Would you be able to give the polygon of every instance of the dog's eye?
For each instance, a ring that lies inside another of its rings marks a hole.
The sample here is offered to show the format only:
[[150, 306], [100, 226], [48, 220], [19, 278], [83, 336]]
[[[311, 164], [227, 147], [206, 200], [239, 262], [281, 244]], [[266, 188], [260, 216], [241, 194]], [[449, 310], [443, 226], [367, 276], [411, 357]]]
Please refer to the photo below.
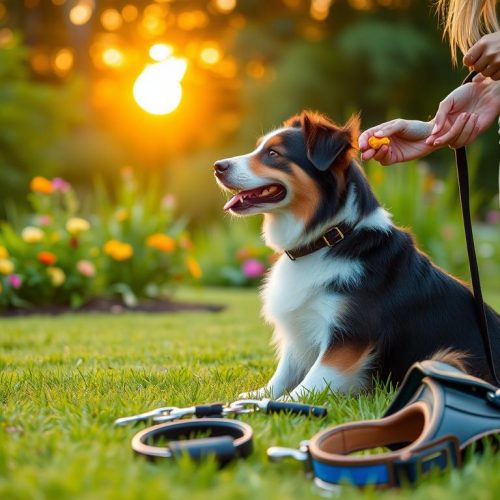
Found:
[[268, 155], [271, 157], [275, 157], [279, 156], [279, 153], [276, 151], [272, 149], [271, 149], [268, 151]]

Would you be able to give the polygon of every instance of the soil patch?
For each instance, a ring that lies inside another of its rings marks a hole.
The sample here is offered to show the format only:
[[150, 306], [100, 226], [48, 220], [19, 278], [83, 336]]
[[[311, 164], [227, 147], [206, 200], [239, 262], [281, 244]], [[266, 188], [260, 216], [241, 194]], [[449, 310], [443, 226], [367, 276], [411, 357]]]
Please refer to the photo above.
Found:
[[222, 305], [180, 302], [172, 301], [167, 299], [157, 300], [148, 300], [142, 301], [134, 306], [127, 306], [120, 298], [95, 298], [78, 308], [71, 308], [67, 306], [37, 306], [26, 309], [19, 308], [0, 311], [0, 316], [9, 317], [35, 315], [55, 315], [93, 312], [118, 314], [128, 312], [171, 313], [192, 311], [193, 312], [220, 312], [226, 308]]

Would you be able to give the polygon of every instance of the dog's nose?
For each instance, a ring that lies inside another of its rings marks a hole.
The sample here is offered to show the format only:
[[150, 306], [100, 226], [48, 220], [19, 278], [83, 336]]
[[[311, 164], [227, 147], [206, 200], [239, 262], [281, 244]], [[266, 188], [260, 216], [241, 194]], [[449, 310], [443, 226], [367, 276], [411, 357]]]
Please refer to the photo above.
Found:
[[214, 163], [215, 174], [222, 174], [227, 170], [228, 170], [230, 166], [230, 162], [227, 160], [220, 160]]

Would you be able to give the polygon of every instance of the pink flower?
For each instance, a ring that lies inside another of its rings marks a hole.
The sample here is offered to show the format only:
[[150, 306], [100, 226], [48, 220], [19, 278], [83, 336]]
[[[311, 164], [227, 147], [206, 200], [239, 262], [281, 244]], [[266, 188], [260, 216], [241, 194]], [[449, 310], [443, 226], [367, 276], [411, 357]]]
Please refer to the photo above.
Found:
[[94, 276], [95, 274], [95, 267], [93, 263], [87, 260], [79, 260], [76, 266], [79, 273], [84, 276], [89, 278]]
[[22, 283], [22, 279], [19, 275], [15, 274], [11, 274], [8, 278], [9, 283], [14, 289], [18, 289], [21, 287]]
[[163, 209], [167, 210], [171, 210], [175, 207], [176, 203], [176, 199], [174, 195], [172, 194], [167, 194], [162, 198], [161, 203], [161, 205]]
[[263, 275], [266, 269], [264, 265], [261, 261], [254, 259], [248, 259], [243, 262], [242, 266], [242, 270], [244, 275], [249, 278], [255, 278], [259, 277]]
[[70, 188], [70, 184], [63, 179], [59, 177], [55, 177], [57, 178], [52, 179], [52, 186], [54, 190], [62, 192], [68, 192]]
[[53, 223], [53, 217], [47, 214], [43, 214], [38, 217], [38, 221], [41, 226], [47, 226]]
[[491, 224], [496, 224], [500, 222], [500, 210], [490, 210], [486, 215], [486, 221]]

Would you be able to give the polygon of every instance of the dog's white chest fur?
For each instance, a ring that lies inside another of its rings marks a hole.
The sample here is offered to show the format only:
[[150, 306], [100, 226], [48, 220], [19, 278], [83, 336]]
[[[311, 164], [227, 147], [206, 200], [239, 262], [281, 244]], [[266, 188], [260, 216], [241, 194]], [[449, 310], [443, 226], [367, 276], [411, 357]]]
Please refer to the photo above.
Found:
[[331, 340], [332, 329], [342, 330], [342, 317], [347, 305], [345, 296], [327, 289], [332, 282], [338, 284], [355, 284], [362, 276], [362, 266], [358, 261], [341, 258], [324, 258], [327, 248], [293, 261], [283, 254], [273, 267], [262, 291], [263, 304], [263, 313], [266, 319], [275, 326], [274, 339], [281, 351], [286, 343], [295, 343], [295, 351], [301, 352], [305, 358], [317, 356], [318, 352], [327, 347]]

